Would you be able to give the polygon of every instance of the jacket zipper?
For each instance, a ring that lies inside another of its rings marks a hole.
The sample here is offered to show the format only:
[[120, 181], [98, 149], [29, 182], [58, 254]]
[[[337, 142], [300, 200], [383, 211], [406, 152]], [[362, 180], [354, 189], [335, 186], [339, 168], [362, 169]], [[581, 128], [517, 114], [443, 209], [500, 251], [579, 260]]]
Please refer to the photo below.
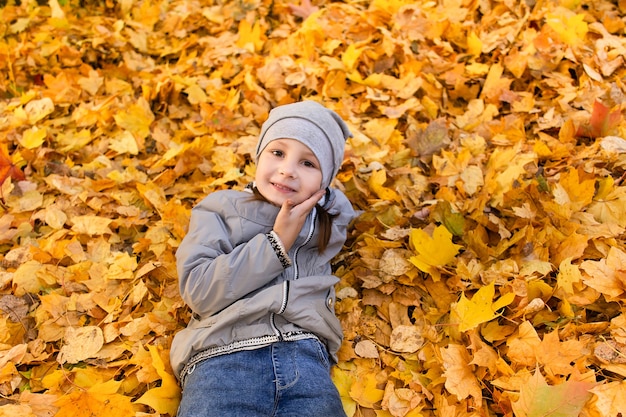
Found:
[[[297, 258], [300, 249], [310, 242], [314, 233], [315, 227], [316, 209], [314, 206], [312, 213], [311, 222], [308, 234], [304, 242], [295, 249], [293, 258], [294, 274], [294, 280], [299, 279], [299, 272]], [[287, 306], [289, 290], [289, 281], [285, 280], [283, 283], [283, 293], [281, 306], [278, 314], [282, 314], [285, 310]], [[273, 331], [280, 341], [284, 340], [281, 332], [278, 328], [275, 322], [275, 313], [270, 313], [270, 324]]]
[[301, 245], [297, 247], [294, 253], [294, 258], [293, 262], [294, 266], [294, 280], [299, 279], [299, 271], [297, 259], [298, 255], [300, 249], [306, 245], [312, 238], [315, 229], [316, 209], [314, 206], [312, 212], [311, 222], [308, 234], [306, 239]]

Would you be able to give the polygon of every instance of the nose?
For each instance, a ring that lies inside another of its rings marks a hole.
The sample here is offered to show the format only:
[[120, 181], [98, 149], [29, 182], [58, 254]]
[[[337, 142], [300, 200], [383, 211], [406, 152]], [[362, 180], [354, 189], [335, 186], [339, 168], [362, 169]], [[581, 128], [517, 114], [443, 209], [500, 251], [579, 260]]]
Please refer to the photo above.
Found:
[[296, 175], [297, 170], [295, 168], [295, 164], [289, 161], [285, 160], [281, 164], [278, 169], [278, 172], [282, 175], [288, 177], [295, 177]]

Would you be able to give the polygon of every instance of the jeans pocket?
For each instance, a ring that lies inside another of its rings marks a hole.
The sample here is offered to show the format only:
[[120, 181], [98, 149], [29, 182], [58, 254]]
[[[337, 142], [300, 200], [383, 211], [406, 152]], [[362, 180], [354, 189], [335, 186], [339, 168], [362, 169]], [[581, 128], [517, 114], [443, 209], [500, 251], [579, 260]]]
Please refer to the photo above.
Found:
[[311, 341], [316, 352], [317, 357], [319, 361], [326, 369], [330, 370], [330, 362], [328, 352], [324, 344], [317, 340], [313, 339]]

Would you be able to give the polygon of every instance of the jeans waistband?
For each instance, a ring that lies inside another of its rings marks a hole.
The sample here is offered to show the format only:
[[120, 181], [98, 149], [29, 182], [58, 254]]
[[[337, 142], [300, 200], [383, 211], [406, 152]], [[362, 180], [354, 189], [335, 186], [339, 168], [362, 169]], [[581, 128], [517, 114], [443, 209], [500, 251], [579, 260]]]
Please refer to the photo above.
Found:
[[238, 351], [255, 349], [267, 346], [280, 341], [294, 341], [314, 338], [320, 340], [314, 333], [302, 331], [296, 331], [283, 333], [281, 338], [277, 335], [270, 335], [252, 338], [234, 342], [227, 345], [210, 347], [193, 355], [181, 371], [180, 376], [181, 387], [184, 387], [186, 377], [194, 371], [197, 364], [207, 359], [220, 355], [233, 353]]

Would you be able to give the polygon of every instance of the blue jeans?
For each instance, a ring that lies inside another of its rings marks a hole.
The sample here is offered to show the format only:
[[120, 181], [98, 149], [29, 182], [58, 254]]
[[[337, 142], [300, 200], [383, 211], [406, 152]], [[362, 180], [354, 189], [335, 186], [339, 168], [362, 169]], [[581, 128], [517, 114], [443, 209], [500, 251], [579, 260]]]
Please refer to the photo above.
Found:
[[296, 341], [275, 343], [267, 347], [246, 351], [242, 351], [210, 358], [197, 364], [194, 371], [187, 376], [177, 417], [346, 417], [337, 389], [330, 378], [330, 365], [326, 349], [316, 338]]

